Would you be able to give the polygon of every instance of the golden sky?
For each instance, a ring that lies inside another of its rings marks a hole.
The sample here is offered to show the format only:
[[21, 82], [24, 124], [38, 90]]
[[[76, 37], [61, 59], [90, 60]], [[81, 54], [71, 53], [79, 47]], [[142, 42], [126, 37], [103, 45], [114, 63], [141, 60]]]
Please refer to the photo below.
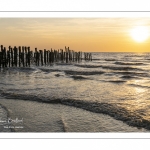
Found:
[[39, 49], [64, 49], [65, 46], [70, 47], [70, 49], [77, 51], [102, 52], [150, 52], [150, 37], [145, 41], [140, 43], [134, 40], [131, 36], [131, 30], [137, 26], [144, 26], [150, 29], [150, 18], [119, 18], [114, 18], [0, 18], [0, 45], [3, 45], [7, 47], [10, 45], [13, 46], [30, 46], [32, 51], [36, 47]]

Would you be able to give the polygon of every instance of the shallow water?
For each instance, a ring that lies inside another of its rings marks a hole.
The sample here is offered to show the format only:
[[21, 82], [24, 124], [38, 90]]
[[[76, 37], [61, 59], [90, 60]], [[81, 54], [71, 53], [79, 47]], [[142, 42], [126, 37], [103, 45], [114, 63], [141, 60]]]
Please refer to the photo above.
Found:
[[[97, 113], [92, 113], [92, 112], [77, 108], [74, 107], [57, 104], [48, 104], [30, 101], [19, 100], [9, 99], [2, 99], [2, 97], [0, 101], [3, 106], [7, 107], [10, 114], [9, 118], [15, 120], [16, 116], [19, 120], [23, 118], [23, 123], [9, 123], [8, 126], [14, 130], [11, 131], [16, 132], [147, 132], [147, 130], [143, 129], [138, 129], [135, 127], [131, 127], [125, 124], [121, 121], [118, 121], [107, 115], [105, 115]], [[1, 127], [3, 127], [2, 124]]]
[[[51, 108], [58, 106], [65, 107], [63, 110], [70, 109], [72, 112], [75, 108], [81, 111], [87, 112], [85, 119], [90, 118], [91, 114], [99, 115], [104, 114], [110, 117], [117, 121], [120, 120], [124, 124], [128, 126], [138, 128], [137, 131], [150, 131], [150, 96], [149, 92], [150, 84], [150, 53], [144, 53], [141, 54], [137, 53], [93, 53], [93, 61], [87, 62], [83, 61], [79, 63], [73, 62], [69, 64], [57, 63], [50, 66], [39, 66], [41, 67], [32, 66], [29, 68], [13, 68], [1, 69], [0, 76], [0, 97], [1, 95], [0, 103], [13, 99], [17, 100], [16, 103], [23, 103], [21, 105], [27, 105], [30, 101], [42, 106], [45, 105]], [[121, 131], [118, 126], [114, 129], [111, 130], [110, 124], [106, 131], [105, 126], [102, 125], [101, 129], [95, 128], [96, 132], [100, 131], [101, 132]], [[89, 127], [82, 128], [80, 131], [90, 132], [91, 127], [88, 121]], [[57, 132], [54, 128], [49, 132]], [[9, 110], [10, 105], [4, 106]], [[40, 130], [40, 124], [36, 131]], [[72, 123], [75, 127], [78, 121], [76, 123]], [[79, 130], [73, 128], [74, 132]], [[15, 102], [13, 102], [13, 106], [15, 106]], [[75, 116], [71, 113], [71, 117]], [[25, 127], [24, 130], [29, 131]], [[128, 131], [127, 127], [124, 131]], [[21, 115], [25, 114], [27, 113], [25, 112]], [[42, 110], [41, 115], [42, 117]]]

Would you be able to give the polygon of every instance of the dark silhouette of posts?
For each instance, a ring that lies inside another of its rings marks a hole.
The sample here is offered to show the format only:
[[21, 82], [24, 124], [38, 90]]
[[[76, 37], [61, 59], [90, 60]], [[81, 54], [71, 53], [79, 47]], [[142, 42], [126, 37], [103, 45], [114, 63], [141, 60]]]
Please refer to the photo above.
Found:
[[27, 62], [28, 60], [28, 65], [30, 68], [30, 60], [31, 56], [30, 47], [28, 47], [28, 55], [27, 55], [28, 57]]
[[39, 50], [39, 52], [36, 47], [34, 52], [30, 50], [30, 47], [19, 46], [18, 49], [15, 45], [13, 49], [10, 45], [8, 48], [8, 50], [7, 51], [5, 46], [4, 48], [2, 44], [0, 47], [0, 68], [3, 67], [3, 68], [8, 67], [12, 67], [14, 66], [19, 67], [23, 66], [24, 67], [29, 67], [33, 64], [35, 64], [37, 66], [42, 65], [40, 66], [47, 65], [57, 62], [64, 62], [68, 63], [75, 62], [79, 62], [82, 60], [88, 61], [92, 61], [92, 54], [90, 53], [84, 53], [84, 57], [82, 59], [82, 52], [80, 51], [76, 52], [73, 50], [71, 50], [65, 46], [65, 50], [63, 52], [63, 49], [53, 50], [46, 50], [45, 48], [43, 52], [43, 50]]
[[0, 48], [1, 48], [0, 55], [0, 68], [3, 67], [3, 45], [1, 45]]
[[44, 49], [44, 63], [46, 66], [46, 49]]
[[0, 52], [0, 67], [1, 69], [2, 59], [2, 52]]
[[28, 64], [27, 57], [28, 59], [27, 48], [25, 45], [25, 64], [26, 68]]
[[3, 45], [1, 45], [0, 60], [0, 68], [1, 66], [4, 67], [3, 58]]
[[9, 68], [11, 66], [10, 53], [11, 47], [9, 45], [9, 48], [7, 52], [7, 57]]
[[48, 65], [49, 59], [49, 53], [48, 55], [49, 51], [46, 51], [46, 62]]
[[51, 50], [51, 63], [55, 62], [54, 61], [54, 53], [52, 49]]
[[38, 51], [37, 53], [37, 48], [35, 48], [34, 58], [35, 60], [35, 64], [38, 65], [38, 55], [37, 57], [38, 53], [37, 55]]
[[41, 64], [43, 67], [43, 51], [41, 49], [39, 54], [41, 57]]
[[4, 63], [4, 67], [7, 67], [7, 56], [6, 51], [6, 47], [4, 47], [3, 52], [4, 52], [3, 57]]
[[14, 48], [14, 64], [17, 68], [17, 60], [18, 50], [16, 46]]
[[49, 62], [51, 65], [51, 51], [49, 51]]
[[3, 68], [5, 67], [4, 62], [4, 54], [3, 45], [1, 45], [1, 64]]
[[21, 46], [19, 46], [19, 68], [21, 65]]
[[21, 59], [23, 67], [25, 66], [24, 57], [24, 46], [22, 46], [22, 48]]
[[13, 48], [10, 47], [11, 57], [11, 65], [13, 68], [14, 64], [14, 57]]
[[2, 61], [2, 52], [0, 52], [0, 67], [1, 69]]
[[36, 53], [36, 65], [39, 66], [40, 62], [40, 52], [38, 50]]
[[62, 63], [64, 59], [63, 50], [64, 49], [61, 49], [61, 53], [60, 54], [61, 56], [60, 57]]

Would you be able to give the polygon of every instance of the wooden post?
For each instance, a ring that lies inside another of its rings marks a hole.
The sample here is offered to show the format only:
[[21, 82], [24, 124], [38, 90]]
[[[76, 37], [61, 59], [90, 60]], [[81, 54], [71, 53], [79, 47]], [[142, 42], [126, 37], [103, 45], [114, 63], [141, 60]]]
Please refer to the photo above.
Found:
[[64, 57], [64, 62], [66, 59], [66, 53], [65, 51], [63, 55]]
[[56, 57], [56, 53], [57, 53], [55, 49], [54, 51], [54, 62], [55, 62], [57, 58]]
[[28, 47], [28, 65], [30, 68], [30, 62], [31, 54], [30, 47]]
[[41, 62], [42, 67], [43, 65], [43, 52], [44, 51], [40, 50]]
[[34, 58], [33, 60], [34, 56], [33, 58], [33, 52], [34, 51], [30, 50], [30, 64], [32, 65], [34, 61]]
[[92, 60], [92, 52], [91, 54], [91, 62]]
[[75, 52], [74, 50], [70, 50], [68, 46], [67, 48], [65, 45], [65, 49], [63, 52], [63, 49], [53, 50], [48, 50], [44, 49], [44, 52], [41, 50], [38, 51], [36, 47], [35, 50], [35, 52], [31, 51], [30, 48], [30, 47], [19, 46], [18, 49], [15, 45], [13, 49], [9, 45], [9, 50], [5, 50], [7, 49], [1, 45], [0, 48], [0, 67], [5, 67], [9, 66], [10, 67], [17, 66], [21, 67], [22, 66], [24, 67], [31, 66], [31, 64], [34, 64], [38, 66], [40, 65], [38, 64], [45, 65], [43, 64], [47, 65], [51, 63], [58, 62], [66, 62], [66, 63], [74, 61], [79, 62], [83, 59], [84, 59], [86, 61], [92, 61], [92, 54], [90, 53], [84, 53], [84, 55], [82, 59], [82, 51]]
[[24, 67], [25, 66], [24, 59], [24, 46], [22, 46], [22, 49], [21, 58], [23, 66]]
[[11, 55], [11, 65], [13, 68], [14, 64], [14, 57], [13, 54], [14, 56], [13, 52], [13, 48], [10, 47]]
[[48, 59], [49, 61], [48, 55], [49, 57], [48, 53], [48, 49], [46, 52], [46, 61], [48, 66]]
[[54, 63], [55, 59], [55, 50], [53, 50], [52, 53], [52, 63]]
[[52, 49], [51, 50], [51, 61], [53, 64], [54, 60], [54, 53]]
[[70, 50], [68, 48], [68, 59], [70, 63], [70, 57], [71, 59], [70, 54]]
[[16, 46], [14, 48], [14, 64], [17, 68], [17, 54], [18, 50]]
[[50, 56], [50, 63], [52, 63], [52, 49], [51, 47]]
[[7, 67], [7, 58], [6, 47], [4, 47], [3, 51], [4, 49], [4, 66]]
[[2, 49], [2, 45], [1, 45], [0, 58], [0, 67], [1, 69], [3, 59], [2, 56], [3, 54]]
[[44, 63], [46, 66], [46, 49], [44, 49]]
[[7, 54], [8, 64], [10, 68], [10, 63], [11, 65], [10, 60], [10, 51], [11, 47], [9, 45], [9, 51], [8, 49]]
[[27, 48], [25, 45], [25, 64], [26, 68], [28, 64], [27, 57], [28, 59]]
[[40, 63], [40, 51], [37, 51], [37, 64], [39, 67]]
[[61, 51], [61, 62], [63, 62], [64, 57], [63, 52], [63, 48]]
[[51, 65], [51, 51], [49, 51], [49, 62]]
[[2, 52], [0, 52], [0, 67], [1, 69], [2, 59]]
[[75, 56], [74, 51], [72, 52], [73, 54], [73, 60], [74, 62], [74, 58]]
[[35, 48], [34, 58], [35, 60], [35, 64], [37, 67], [37, 48]]
[[59, 50], [57, 51], [56, 49], [56, 62], [60, 61], [59, 60]]
[[4, 69], [4, 59], [3, 61], [4, 57], [3, 45], [1, 45], [1, 64]]
[[82, 50], [81, 53], [80, 59], [82, 62]]
[[21, 46], [19, 46], [19, 68], [21, 65]]

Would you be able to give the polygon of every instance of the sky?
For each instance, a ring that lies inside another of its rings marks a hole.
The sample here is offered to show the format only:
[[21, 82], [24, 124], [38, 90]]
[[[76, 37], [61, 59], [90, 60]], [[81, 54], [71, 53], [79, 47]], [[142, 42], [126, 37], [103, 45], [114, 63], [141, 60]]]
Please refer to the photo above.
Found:
[[93, 52], [150, 52], [150, 36], [143, 42], [139, 42], [135, 41], [131, 35], [131, 30], [138, 26], [142, 26], [147, 27], [150, 31], [150, 18], [143, 17], [141, 18], [137, 17], [133, 18], [126, 18], [124, 17], [120, 18], [116, 17], [112, 18], [111, 17], [107, 18], [0, 18], [0, 45], [4, 45], [5, 47], [12, 46], [30, 46], [32, 51], [36, 48], [41, 49], [64, 49], [66, 45], [72, 50], [78, 51]]

